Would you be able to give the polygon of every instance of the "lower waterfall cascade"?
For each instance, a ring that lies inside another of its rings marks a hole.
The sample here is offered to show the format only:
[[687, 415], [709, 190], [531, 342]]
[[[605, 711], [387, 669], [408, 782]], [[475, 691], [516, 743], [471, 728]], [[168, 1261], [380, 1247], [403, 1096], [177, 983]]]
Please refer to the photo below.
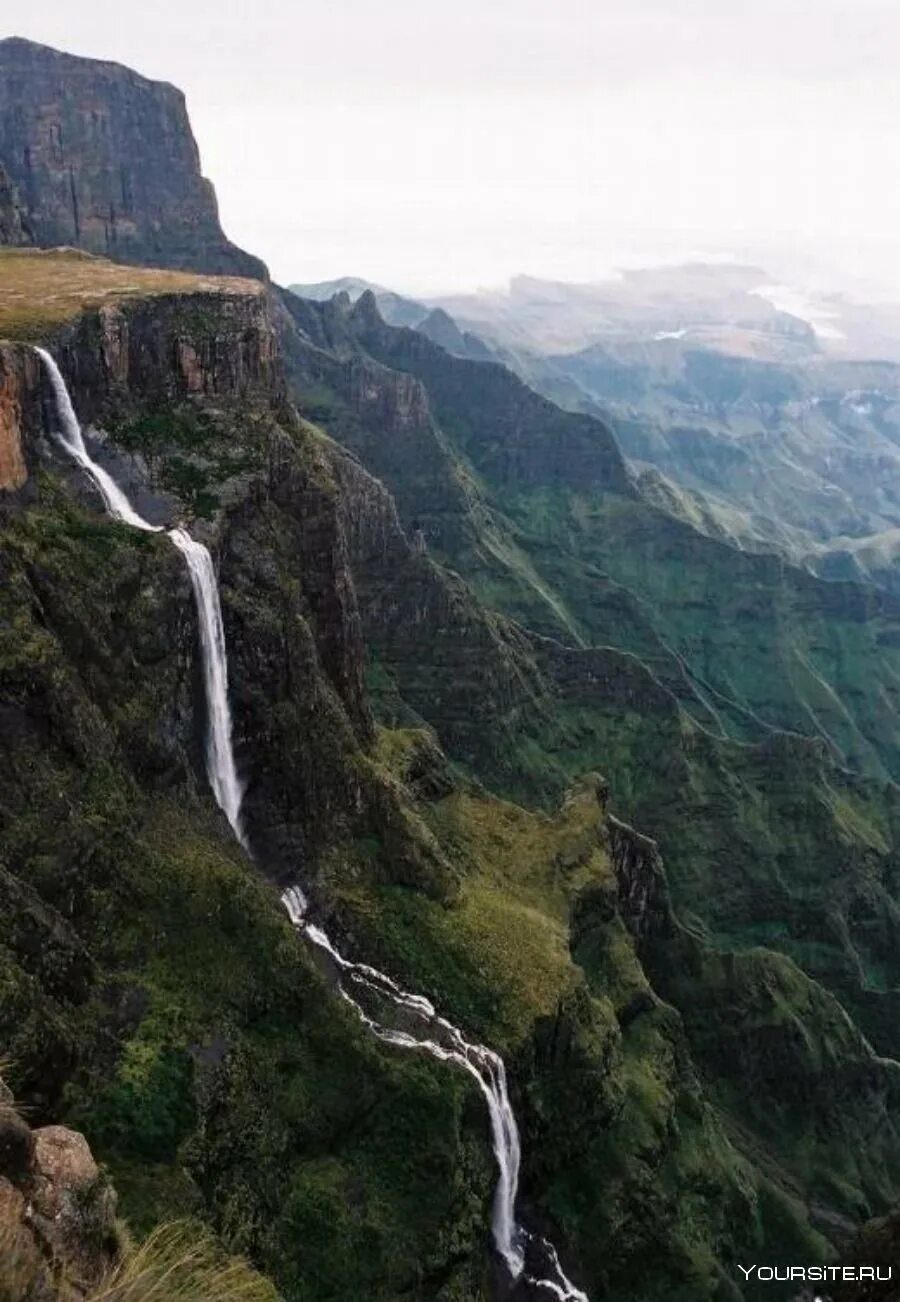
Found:
[[[513, 1282], [519, 1280], [564, 1302], [589, 1302], [588, 1296], [566, 1277], [553, 1244], [531, 1233], [515, 1219], [521, 1155], [520, 1135], [509, 1097], [504, 1060], [490, 1048], [467, 1041], [459, 1029], [439, 1014], [429, 998], [408, 992], [382, 971], [343, 957], [322, 929], [309, 919], [307, 900], [300, 886], [293, 885], [280, 898], [296, 931], [327, 958], [335, 973], [337, 990], [372, 1034], [390, 1046], [420, 1052], [463, 1069], [477, 1082], [488, 1108], [494, 1154], [499, 1174], [492, 1207], [492, 1239]], [[232, 741], [232, 720], [228, 696], [227, 652], [218, 585], [210, 552], [181, 526], [165, 531], [186, 560], [197, 609], [207, 714], [205, 756], [207, 773], [215, 799], [244, 850], [251, 853], [240, 816], [244, 789], [237, 772]], [[60, 427], [55, 432], [60, 445], [94, 482], [110, 517], [147, 532], [164, 532], [141, 516], [105, 469], [90, 458], [65, 380], [51, 354], [43, 348], [36, 348], [51, 383]], [[422, 1031], [422, 1038], [406, 1030], [386, 1025], [369, 1014], [358, 997], [366, 993], [394, 1007], [407, 1024]], [[548, 1275], [529, 1273], [532, 1260]]]

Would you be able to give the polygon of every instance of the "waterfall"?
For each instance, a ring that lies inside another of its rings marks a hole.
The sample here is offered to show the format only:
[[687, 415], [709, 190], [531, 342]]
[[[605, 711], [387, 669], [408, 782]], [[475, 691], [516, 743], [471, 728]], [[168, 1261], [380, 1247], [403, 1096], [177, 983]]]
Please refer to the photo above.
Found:
[[66, 451], [87, 473], [99, 491], [109, 514], [121, 521], [144, 531], [159, 532], [159, 528], [150, 524], [134, 511], [128, 498], [106, 471], [92, 459], [86, 449], [81, 431], [66, 384], [52, 355], [38, 346], [35, 350], [46, 368], [54, 395], [60, 426], [57, 432], [58, 439]]
[[228, 697], [226, 645], [217, 580], [209, 551], [181, 528], [172, 528], [168, 536], [185, 557], [194, 592], [199, 621], [207, 711], [206, 766], [215, 798], [244, 849], [249, 851], [240, 816], [243, 788], [237, 776], [232, 743], [232, 722]]
[[[337, 989], [373, 1036], [392, 1046], [420, 1052], [463, 1069], [477, 1082], [488, 1107], [494, 1153], [499, 1173], [492, 1209], [492, 1236], [513, 1281], [523, 1279], [533, 1288], [542, 1289], [563, 1302], [590, 1302], [587, 1296], [567, 1279], [552, 1243], [534, 1238], [514, 1217], [521, 1155], [519, 1130], [509, 1098], [505, 1065], [501, 1057], [487, 1047], [467, 1041], [458, 1028], [441, 1016], [429, 999], [406, 991], [387, 975], [367, 965], [344, 958], [323, 930], [307, 919], [307, 900], [298, 885], [284, 891], [281, 900], [296, 930], [326, 955], [338, 975]], [[200, 629], [208, 719], [206, 754], [208, 776], [216, 800], [241, 844], [248, 849], [239, 817], [243, 791], [237, 776], [232, 745], [232, 726], [227, 690], [227, 655], [217, 582], [209, 551], [181, 528], [172, 528], [168, 535], [185, 558], [194, 591]], [[58, 440], [95, 483], [111, 516], [146, 531], [160, 531], [135, 512], [125, 494], [88, 454], [65, 382], [52, 356], [40, 347], [37, 351], [50, 377], [61, 427]], [[390, 1003], [407, 1021], [423, 1030], [423, 1038], [374, 1020], [346, 985]], [[551, 1274], [538, 1278], [525, 1271], [528, 1247]]]
[[[240, 819], [240, 809], [243, 791], [237, 775], [232, 744], [232, 725], [227, 686], [227, 658], [218, 587], [209, 550], [181, 528], [172, 528], [167, 534], [185, 559], [193, 589], [198, 616], [207, 710], [206, 769], [215, 798], [240, 843], [248, 849]], [[162, 532], [136, 512], [125, 494], [106, 471], [88, 453], [66, 384], [52, 355], [42, 348], [36, 348], [51, 382], [60, 426], [56, 433], [62, 446], [87, 473], [99, 491], [109, 514], [120, 521], [147, 532]]]
[[[338, 974], [338, 990], [370, 1032], [392, 1046], [425, 1053], [441, 1061], [454, 1063], [469, 1073], [478, 1084], [488, 1107], [494, 1153], [499, 1174], [493, 1202], [492, 1233], [495, 1245], [513, 1280], [524, 1278], [533, 1288], [546, 1290], [562, 1302], [589, 1302], [587, 1295], [572, 1284], [563, 1271], [554, 1247], [545, 1240], [536, 1241], [516, 1220], [515, 1211], [521, 1153], [519, 1130], [509, 1098], [505, 1065], [501, 1057], [487, 1047], [467, 1041], [459, 1029], [440, 1015], [428, 998], [407, 992], [387, 975], [367, 965], [346, 960], [323, 930], [307, 920], [307, 901], [300, 887], [294, 885], [284, 892], [281, 899], [296, 930], [325, 953]], [[408, 1022], [422, 1028], [423, 1038], [376, 1021], [347, 987], [348, 983], [360, 991], [367, 991], [397, 1008]], [[526, 1249], [532, 1243], [550, 1274], [544, 1278], [525, 1273]]]

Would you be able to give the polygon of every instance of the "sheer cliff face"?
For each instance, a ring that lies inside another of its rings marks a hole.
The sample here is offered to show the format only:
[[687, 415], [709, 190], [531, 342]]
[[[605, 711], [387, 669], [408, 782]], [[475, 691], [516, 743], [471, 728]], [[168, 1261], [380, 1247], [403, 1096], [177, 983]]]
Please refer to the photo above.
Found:
[[119, 65], [71, 56], [18, 38], [0, 41], [0, 163], [18, 194], [19, 216], [12, 224], [0, 220], [0, 243], [22, 243], [24, 226], [35, 244], [46, 246], [70, 245], [125, 261], [256, 277], [266, 275], [262, 262], [230, 244], [221, 230], [213, 187], [201, 174], [198, 150], [189, 124], [183, 94], [168, 84], [150, 81]]
[[21, 246], [31, 242], [17, 191], [4, 167], [0, 163], [0, 245]]

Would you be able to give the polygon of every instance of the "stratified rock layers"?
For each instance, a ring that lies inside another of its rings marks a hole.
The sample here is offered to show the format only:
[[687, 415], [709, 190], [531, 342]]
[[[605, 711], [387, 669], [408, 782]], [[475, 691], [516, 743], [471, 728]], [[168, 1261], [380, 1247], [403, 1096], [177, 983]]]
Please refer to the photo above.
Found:
[[[75, 57], [15, 37], [0, 42], [0, 162], [11, 184], [4, 187], [0, 176], [1, 243], [24, 243], [28, 237], [41, 246], [70, 245], [122, 261], [264, 278], [264, 264], [231, 244], [222, 233], [213, 186], [201, 175], [198, 149], [189, 125], [183, 93], [165, 83], [150, 81], [119, 65]], [[4, 188], [11, 192], [8, 202], [3, 200]]]

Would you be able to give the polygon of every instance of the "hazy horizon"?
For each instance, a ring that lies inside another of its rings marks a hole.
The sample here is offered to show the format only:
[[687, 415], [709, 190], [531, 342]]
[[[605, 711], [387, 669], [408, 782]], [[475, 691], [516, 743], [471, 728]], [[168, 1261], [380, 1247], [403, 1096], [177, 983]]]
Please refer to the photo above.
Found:
[[636, 0], [627, 11], [562, 0], [551, 8], [535, 0], [498, 0], [490, 7], [462, 0], [453, 8], [396, 0], [374, 7], [362, 0], [275, 0], [248, 18], [245, 5], [196, 0], [189, 7], [162, 0], [149, 11], [129, 10], [126, 23], [111, 0], [45, 0], [39, 11], [17, 16], [14, 33], [89, 57], [113, 59], [184, 89], [206, 174], [217, 187], [224, 227], [232, 239], [266, 259], [277, 280], [309, 282], [356, 275], [408, 293], [433, 294], [501, 286], [517, 273], [584, 283], [601, 278], [614, 268], [719, 256], [758, 263], [785, 280], [900, 298], [900, 192], [890, 167], [900, 96], [892, 63], [900, 32], [900, 12], [884, 0], [819, 0], [814, 9], [800, 0], [761, 0], [750, 13], [732, 0]]

